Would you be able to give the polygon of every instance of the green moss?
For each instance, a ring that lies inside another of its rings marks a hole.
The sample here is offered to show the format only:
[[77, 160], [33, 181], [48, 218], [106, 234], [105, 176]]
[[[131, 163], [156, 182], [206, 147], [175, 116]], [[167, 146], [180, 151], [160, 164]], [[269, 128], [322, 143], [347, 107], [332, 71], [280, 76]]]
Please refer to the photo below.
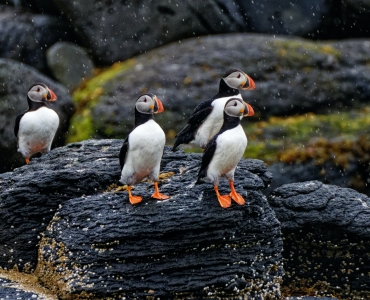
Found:
[[76, 106], [76, 111], [71, 120], [67, 138], [68, 143], [81, 141], [90, 138], [94, 137], [96, 131], [91, 115], [92, 110], [99, 101], [100, 96], [105, 93], [105, 86], [113, 79], [123, 72], [132, 67], [135, 63], [134, 58], [121, 63], [116, 63], [109, 68], [102, 71], [92, 78], [84, 82], [80, 87], [76, 89], [72, 96]]
[[[272, 117], [266, 121], [250, 124], [244, 126], [249, 141], [245, 156], [251, 158], [258, 158], [270, 163], [282, 160], [288, 162], [300, 162], [314, 157], [320, 163], [328, 159], [333, 152], [337, 153], [337, 158], [335, 162], [345, 167], [346, 161], [344, 158], [349, 152], [353, 150], [352, 144], [362, 136], [369, 136], [370, 132], [370, 107], [358, 111], [346, 112], [342, 112], [330, 115], [319, 115], [309, 114], [293, 117], [284, 118]], [[339, 152], [348, 153], [343, 155], [338, 155]], [[312, 149], [316, 149], [316, 153], [312, 153]], [[350, 146], [347, 142], [351, 142]]]
[[330, 45], [328, 44], [324, 44], [320, 43], [301, 40], [292, 39], [292, 40], [288, 39], [283, 41], [279, 40], [272, 41], [275, 47], [280, 51], [284, 50], [290, 53], [298, 52], [301, 53], [307, 53], [311, 52], [311, 53], [331, 55], [339, 59], [341, 57], [341, 53]]
[[341, 53], [330, 45], [321, 43], [307, 41], [301, 40], [292, 40], [288, 39], [286, 40], [275, 40], [270, 42], [273, 48], [277, 49], [278, 56], [278, 60], [283, 60], [283, 62], [278, 62], [279, 65], [284, 65], [285, 67], [289, 67], [297, 65], [306, 65], [305, 72], [310, 72], [311, 70], [308, 66], [314, 65], [317, 57], [330, 55], [339, 60], [341, 57]]

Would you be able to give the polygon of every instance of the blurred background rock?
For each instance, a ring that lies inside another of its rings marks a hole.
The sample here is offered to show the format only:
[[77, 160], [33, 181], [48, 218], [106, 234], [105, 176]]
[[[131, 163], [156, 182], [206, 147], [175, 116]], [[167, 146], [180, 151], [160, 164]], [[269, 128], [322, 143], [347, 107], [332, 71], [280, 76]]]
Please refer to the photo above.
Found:
[[244, 157], [263, 159], [275, 176], [269, 191], [285, 183], [317, 179], [323, 182], [356, 189], [369, 195], [369, 149], [370, 43], [370, 2], [353, 0], [284, 0], [280, 1], [270, 0], [143, 1], [31, 0], [0, 0], [0, 76], [0, 104], [3, 108], [0, 120], [0, 129], [2, 133], [0, 162], [1, 172], [9, 171], [23, 164], [23, 158], [16, 151], [16, 140], [12, 132], [15, 116], [26, 109], [26, 92], [33, 81], [44, 81], [56, 90], [59, 104], [63, 109], [63, 125], [54, 146], [91, 138], [124, 138], [133, 126], [133, 104], [141, 92], [153, 92], [163, 101], [166, 111], [156, 119], [164, 127], [169, 145], [196, 105], [216, 93], [220, 76], [230, 67], [240, 68], [256, 81], [257, 90], [241, 92], [244, 99], [255, 108], [256, 116], [242, 121], [250, 142]]

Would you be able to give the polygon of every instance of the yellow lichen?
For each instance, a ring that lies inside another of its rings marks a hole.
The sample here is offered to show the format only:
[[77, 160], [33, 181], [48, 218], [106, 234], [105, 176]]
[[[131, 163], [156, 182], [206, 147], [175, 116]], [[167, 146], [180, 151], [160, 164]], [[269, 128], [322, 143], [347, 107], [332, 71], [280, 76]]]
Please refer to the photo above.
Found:
[[95, 137], [95, 131], [94, 124], [92, 120], [92, 110], [99, 101], [100, 96], [105, 93], [105, 85], [111, 80], [123, 72], [135, 65], [135, 59], [131, 59], [120, 63], [116, 63], [109, 68], [99, 72], [98, 74], [90, 79], [83, 82], [74, 92], [72, 96], [75, 103], [75, 113], [70, 122], [70, 126], [68, 131], [67, 138], [68, 143], [76, 142]]

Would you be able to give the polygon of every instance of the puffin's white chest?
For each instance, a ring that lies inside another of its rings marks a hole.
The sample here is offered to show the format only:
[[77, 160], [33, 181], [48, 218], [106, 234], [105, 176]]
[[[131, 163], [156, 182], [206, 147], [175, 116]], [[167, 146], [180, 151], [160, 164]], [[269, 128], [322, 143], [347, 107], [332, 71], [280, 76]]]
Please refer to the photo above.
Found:
[[159, 173], [160, 162], [162, 157], [165, 143], [165, 135], [161, 127], [153, 120], [149, 120], [149, 121], [135, 128], [129, 135], [129, 147], [124, 166], [122, 170], [122, 181], [125, 182], [131, 177], [130, 181], [133, 180], [130, 184], [137, 182], [148, 176], [151, 172]]
[[46, 107], [41, 107], [35, 111], [31, 111], [24, 114], [20, 121], [18, 135], [18, 149], [24, 156], [28, 157], [33, 154], [43, 150], [47, 151], [49, 150], [54, 137], [59, 125], [59, 117], [55, 111]]
[[213, 108], [212, 111], [198, 129], [195, 135], [194, 143], [198, 145], [203, 148], [204, 148], [210, 139], [218, 133], [222, 126], [223, 122], [223, 114], [225, 105], [227, 101], [231, 98], [238, 98], [242, 99], [240, 94], [235, 96], [229, 97], [225, 97], [214, 100], [212, 103]]
[[247, 138], [243, 129], [240, 125], [230, 130], [226, 131], [217, 137], [217, 144], [215, 152], [211, 161], [208, 168], [207, 175], [210, 179], [221, 176], [227, 173], [235, 168], [242, 157], [247, 146]]

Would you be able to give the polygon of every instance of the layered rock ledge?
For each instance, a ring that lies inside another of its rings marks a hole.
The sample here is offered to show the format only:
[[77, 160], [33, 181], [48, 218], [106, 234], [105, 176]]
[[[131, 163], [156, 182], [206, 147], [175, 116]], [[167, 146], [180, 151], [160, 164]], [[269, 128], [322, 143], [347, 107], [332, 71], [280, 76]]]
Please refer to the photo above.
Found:
[[365, 195], [353, 190], [332, 185], [326, 185], [317, 181], [310, 181], [301, 183], [288, 184], [276, 189], [269, 198], [269, 202], [274, 210], [281, 224], [284, 242], [284, 269], [286, 273], [284, 277], [284, 286], [290, 293], [324, 295], [331, 294], [338, 295], [342, 299], [368, 299], [370, 295], [370, 257], [369, 253], [370, 243], [370, 199]]
[[[135, 193], [144, 195], [143, 203], [133, 207], [128, 203], [127, 192], [117, 192], [109, 187], [117, 182], [120, 174], [118, 154], [123, 140], [88, 140], [52, 150], [49, 154], [35, 159], [28, 165], [0, 175], [0, 216], [3, 221], [0, 226], [0, 267], [4, 269], [16, 268], [24, 272], [31, 272], [60, 299], [82, 298], [101, 299], [123, 297], [200, 298], [225, 298], [246, 297], [250, 299], [276, 298], [280, 296], [280, 284], [283, 274], [282, 264], [280, 226], [262, 191], [272, 179], [263, 162], [258, 160], [243, 160], [237, 170], [236, 189], [246, 196], [247, 204], [243, 206], [233, 205], [231, 209], [225, 210], [220, 207], [210, 184], [194, 185], [201, 158], [200, 154], [173, 153], [166, 149], [162, 163], [162, 172], [172, 176], [164, 179], [160, 186], [162, 192], [172, 196], [167, 202], [150, 199], [152, 184], [145, 182], [136, 185]], [[220, 187], [220, 192], [229, 192], [226, 180]]]

